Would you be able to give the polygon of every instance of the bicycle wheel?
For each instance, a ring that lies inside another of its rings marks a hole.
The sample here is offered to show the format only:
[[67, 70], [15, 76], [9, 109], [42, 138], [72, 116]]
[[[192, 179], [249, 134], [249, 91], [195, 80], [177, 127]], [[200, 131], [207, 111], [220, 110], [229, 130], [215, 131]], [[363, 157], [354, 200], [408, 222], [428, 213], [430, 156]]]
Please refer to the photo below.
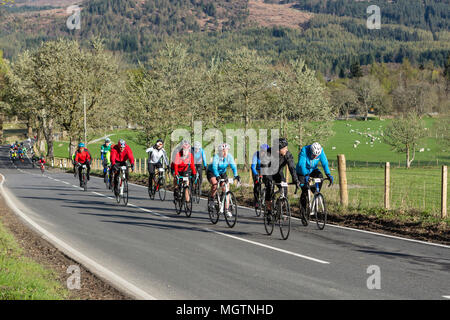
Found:
[[176, 194], [179, 192], [175, 191], [174, 194], [174, 202], [176, 213], [179, 215], [181, 213], [182, 207], [182, 200], [180, 196]]
[[200, 183], [198, 180], [197, 183], [194, 184], [192, 192], [192, 195], [194, 199], [194, 202], [198, 204], [200, 200], [200, 188], [199, 190]]
[[[234, 227], [237, 221], [237, 203], [236, 199], [234, 195], [231, 191], [228, 191], [226, 195], [227, 196], [228, 204], [228, 210], [225, 210], [225, 218], [226, 222], [230, 228]], [[226, 206], [226, 202], [225, 200], [225, 204]]]
[[163, 201], [165, 200], [166, 196], [165, 178], [163, 177], [161, 177], [158, 182], [158, 192], [160, 200]]
[[[184, 207], [185, 215], [188, 217], [190, 217], [192, 213], [192, 204], [193, 200], [192, 195], [190, 188], [191, 187], [185, 187], [183, 191], [183, 199]], [[189, 201], [186, 201], [185, 194], [186, 190], [187, 190], [189, 197]]]
[[210, 219], [213, 224], [217, 224], [220, 214], [220, 207], [219, 203], [218, 194], [216, 194], [216, 196], [214, 199], [214, 208], [210, 208], [208, 203], [208, 211]]
[[[270, 216], [265, 207], [263, 219], [264, 221], [264, 226], [267, 234], [270, 235], [273, 233], [275, 218], [274, 219], [274, 215], [273, 211]], [[270, 218], [270, 222], [269, 220]]]
[[87, 191], [87, 179], [86, 174], [84, 171], [82, 175], [82, 179], [83, 187], [84, 191]]
[[122, 199], [125, 206], [127, 206], [128, 202], [128, 184], [127, 180], [123, 180], [123, 192]]
[[284, 240], [285, 240], [289, 237], [291, 224], [291, 213], [288, 201], [287, 199], [282, 199], [279, 203], [278, 210], [279, 216], [279, 220], [280, 232], [283, 239]]
[[148, 193], [151, 200], [154, 200], [155, 194], [154, 185], [153, 187], [152, 179], [153, 178], [149, 177], [148, 188]]
[[115, 195], [115, 196], [117, 203], [120, 203], [121, 198], [120, 194], [122, 186], [122, 181], [121, 177], [118, 178], [117, 187], [116, 185], [114, 189]]
[[109, 169], [106, 169], [104, 180], [106, 188], [109, 189], [110, 189], [110, 176]]
[[265, 192], [266, 192], [265, 188], [262, 188], [260, 187], [258, 199], [258, 208], [255, 208], [255, 212], [257, 217], [261, 216], [262, 213], [263, 215], [265, 208]]
[[314, 198], [314, 213], [317, 226], [319, 230], [323, 230], [326, 224], [327, 218], [327, 214], [325, 202], [323, 196], [319, 192]]

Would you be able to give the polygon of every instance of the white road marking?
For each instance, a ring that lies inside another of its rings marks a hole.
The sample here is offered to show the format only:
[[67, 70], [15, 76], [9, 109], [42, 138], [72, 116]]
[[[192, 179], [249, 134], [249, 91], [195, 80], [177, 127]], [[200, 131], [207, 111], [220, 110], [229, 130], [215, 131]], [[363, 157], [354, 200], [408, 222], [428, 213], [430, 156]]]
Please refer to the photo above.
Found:
[[218, 234], [231, 238], [245, 242], [249, 243], [266, 248], [277, 251], [287, 254], [295, 256], [301, 258], [309, 260], [323, 264], [330, 264], [330, 262], [325, 261], [310, 257], [286, 250], [278, 248], [264, 244], [257, 242], [238, 237], [228, 234], [216, 231], [211, 229], [205, 228], [205, 230]]
[[450, 295], [446, 296], [442, 296], [443, 298], [450, 299]]

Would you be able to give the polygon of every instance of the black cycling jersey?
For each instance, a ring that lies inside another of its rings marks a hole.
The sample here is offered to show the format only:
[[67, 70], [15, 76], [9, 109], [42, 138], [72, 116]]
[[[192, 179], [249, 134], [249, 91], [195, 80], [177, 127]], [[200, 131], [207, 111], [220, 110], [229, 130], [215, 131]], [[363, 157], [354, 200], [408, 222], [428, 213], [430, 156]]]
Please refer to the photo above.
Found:
[[[283, 168], [287, 165], [292, 177], [294, 183], [298, 184], [298, 180], [294, 161], [293, 156], [288, 150], [284, 156], [282, 156], [279, 153], [271, 154], [271, 149], [268, 150], [268, 159], [261, 159], [261, 172], [265, 178], [273, 180], [274, 176], [280, 177], [281, 176], [285, 177], [282, 173]], [[277, 168], [273, 168], [272, 165], [277, 165]], [[278, 156], [278, 159], [274, 159], [275, 156]], [[278, 164], [277, 164], [275, 160], [278, 160]]]

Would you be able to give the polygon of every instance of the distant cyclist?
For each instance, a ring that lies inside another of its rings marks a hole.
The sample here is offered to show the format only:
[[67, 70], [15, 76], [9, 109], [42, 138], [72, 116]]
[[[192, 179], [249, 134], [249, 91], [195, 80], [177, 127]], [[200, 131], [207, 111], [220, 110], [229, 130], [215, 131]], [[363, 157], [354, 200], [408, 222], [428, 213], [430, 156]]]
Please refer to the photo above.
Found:
[[257, 202], [258, 194], [258, 186], [260, 182], [260, 178], [262, 178], [262, 175], [260, 171], [261, 167], [261, 158], [263, 158], [267, 156], [267, 152], [269, 148], [269, 145], [265, 144], [260, 145], [260, 150], [255, 152], [252, 158], [251, 171], [252, 169], [252, 176], [254, 184], [253, 192], [254, 194], [254, 205], [257, 209], [258, 205], [258, 200]]
[[147, 164], [148, 162], [149, 180], [149, 188], [152, 188], [153, 181], [155, 174], [155, 170], [160, 168], [164, 168], [164, 163], [166, 168], [170, 167], [169, 166], [169, 161], [166, 152], [164, 148], [164, 142], [162, 139], [158, 139], [154, 145], [146, 150], [146, 153], [148, 153], [148, 157]]
[[211, 185], [210, 196], [209, 194], [208, 204], [209, 208], [214, 209], [214, 198], [216, 194], [218, 187], [218, 181], [221, 179], [227, 179], [227, 174], [226, 172], [229, 165], [233, 172], [234, 176], [237, 181], [241, 181], [237, 171], [237, 167], [233, 158], [233, 156], [228, 153], [230, 149], [230, 144], [224, 143], [219, 145], [218, 149], [218, 153], [214, 155], [212, 162], [207, 168], [207, 173], [206, 171], [207, 178]]
[[[135, 161], [132, 150], [126, 143], [123, 139], [118, 140], [118, 144], [111, 147], [111, 179], [114, 183], [114, 190], [117, 195], [118, 190], [117, 188], [119, 171], [121, 166], [127, 166], [127, 162], [127, 159], [130, 163], [132, 171], [134, 171], [134, 165]], [[127, 168], [126, 173], [126, 177], [128, 180], [128, 167]]]
[[208, 165], [207, 166], [206, 156], [203, 148], [201, 148], [201, 143], [197, 141], [195, 142], [194, 143], [193, 150], [194, 160], [195, 166], [198, 173], [199, 181], [201, 184], [203, 176], [202, 172], [204, 168], [205, 170]]
[[106, 175], [108, 164], [109, 166], [110, 159], [107, 159], [106, 155], [109, 154], [110, 154], [111, 148], [111, 142], [110, 138], [106, 137], [105, 142], [102, 146], [101, 144], [100, 152], [103, 168], [103, 177], [107, 176]]
[[[283, 172], [284, 167], [287, 166], [294, 182], [298, 186], [299, 184], [295, 168], [294, 160], [292, 154], [288, 150], [288, 141], [284, 138], [280, 138], [273, 141], [273, 145], [268, 151], [270, 154], [270, 162], [264, 170], [262, 170], [263, 174], [263, 179], [266, 186], [266, 195], [265, 199], [267, 211], [267, 219], [271, 219], [272, 207], [272, 200], [274, 188], [273, 183], [287, 182]], [[287, 196], [287, 188], [285, 188], [285, 193]]]
[[[301, 187], [302, 191], [301, 198], [301, 206], [305, 209], [306, 205], [306, 201], [308, 194], [308, 183], [310, 178], [323, 178], [322, 172], [317, 168], [320, 161], [327, 177], [333, 182], [333, 177], [328, 166], [328, 161], [324, 151], [322, 147], [319, 143], [315, 142], [311, 145], [308, 145], [303, 147], [300, 152], [296, 170]], [[321, 183], [320, 186], [321, 189]]]
[[[181, 145], [182, 149], [176, 155], [174, 161], [174, 187], [176, 194], [179, 194], [179, 190], [178, 181], [181, 177], [189, 177], [190, 175], [197, 176], [197, 174], [194, 162], [194, 157], [191, 151], [191, 146], [188, 141], [184, 140]], [[190, 200], [188, 194], [186, 194], [186, 201], [189, 202]]]
[[[88, 149], [86, 148], [84, 143], [79, 143], [77, 152], [74, 159], [76, 167], [77, 166], [82, 165], [86, 165], [87, 170], [86, 174], [87, 180], [90, 180], [90, 171], [91, 167], [90, 166], [92, 159], [91, 155]], [[84, 186], [83, 185], [82, 178], [82, 170], [78, 170], [78, 174], [80, 183], [80, 187]]]

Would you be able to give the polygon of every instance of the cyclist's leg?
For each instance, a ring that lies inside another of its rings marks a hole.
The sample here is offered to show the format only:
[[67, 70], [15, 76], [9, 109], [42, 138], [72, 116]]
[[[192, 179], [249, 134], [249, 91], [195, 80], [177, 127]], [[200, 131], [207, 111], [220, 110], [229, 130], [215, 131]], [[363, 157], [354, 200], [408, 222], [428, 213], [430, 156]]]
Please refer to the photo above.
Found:
[[298, 174], [298, 179], [301, 186], [302, 194], [301, 192], [300, 201], [301, 205], [303, 209], [306, 209], [306, 205], [308, 194], [308, 188], [305, 180], [305, 176]]
[[216, 178], [213, 173], [213, 172], [208, 170], [207, 173], [207, 179], [211, 185], [211, 186], [210, 192], [208, 200], [208, 204], [210, 207], [214, 207], [214, 198], [217, 191], [217, 187], [218, 183]]
[[154, 177], [155, 175], [155, 164], [149, 162], [148, 164], [149, 176], [149, 188], [152, 188], [153, 184]]
[[266, 187], [266, 191], [265, 198], [266, 208], [268, 212], [271, 211], [271, 202], [274, 190], [273, 189], [273, 177], [271, 176], [264, 176], [263, 179], [264, 183]]

